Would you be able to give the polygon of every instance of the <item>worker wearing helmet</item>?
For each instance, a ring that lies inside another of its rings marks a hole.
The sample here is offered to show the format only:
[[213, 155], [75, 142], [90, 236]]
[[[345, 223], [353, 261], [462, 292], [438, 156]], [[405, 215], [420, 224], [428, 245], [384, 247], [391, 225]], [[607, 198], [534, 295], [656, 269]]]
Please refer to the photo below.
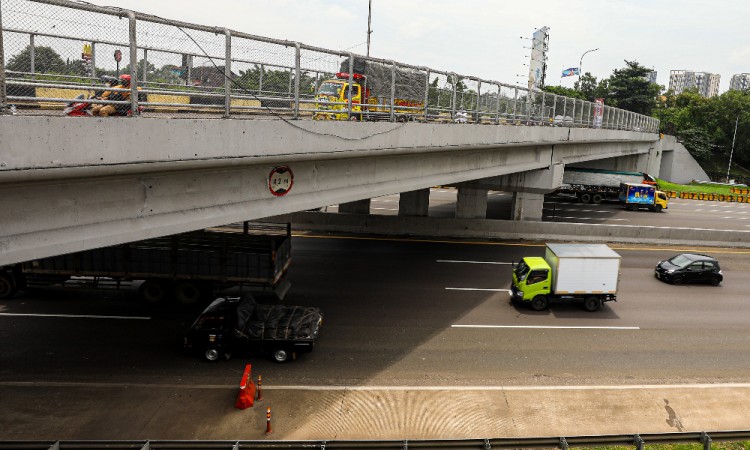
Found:
[[[115, 105], [111, 104], [97, 104], [92, 107], [92, 115], [97, 115], [105, 117], [112, 115], [126, 115], [131, 105], [123, 104], [119, 104]], [[126, 101], [130, 99], [130, 91], [107, 91], [100, 97], [103, 101], [106, 99], [116, 101]], [[113, 87], [120, 89], [130, 89], [131, 83], [131, 76], [128, 74], [119, 75], [119, 84]]]

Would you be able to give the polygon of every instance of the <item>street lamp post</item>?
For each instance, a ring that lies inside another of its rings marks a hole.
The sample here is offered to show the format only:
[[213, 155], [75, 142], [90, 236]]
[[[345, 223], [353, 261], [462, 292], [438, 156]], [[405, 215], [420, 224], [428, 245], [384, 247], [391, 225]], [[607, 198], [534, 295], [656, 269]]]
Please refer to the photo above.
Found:
[[370, 55], [370, 36], [372, 32], [370, 26], [371, 28], [371, 6], [372, 0], [368, 0], [368, 20], [367, 41], [367, 45], [366, 56], [369, 57]]
[[729, 183], [731, 165], [732, 161], [733, 152], [735, 144], [737, 129], [738, 128], [739, 114], [737, 115], [733, 138], [729, 161], [726, 178], [726, 182]]
[[585, 55], [591, 52], [597, 51], [600, 49], [598, 48], [594, 49], [592, 49], [588, 50], [582, 54], [579, 63], [579, 84], [583, 73], [582, 68], [582, 61]]

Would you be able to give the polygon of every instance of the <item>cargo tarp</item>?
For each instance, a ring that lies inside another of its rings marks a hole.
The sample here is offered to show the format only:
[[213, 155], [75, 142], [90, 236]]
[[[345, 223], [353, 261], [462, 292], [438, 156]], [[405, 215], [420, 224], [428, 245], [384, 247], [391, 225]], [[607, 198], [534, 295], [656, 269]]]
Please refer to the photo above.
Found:
[[[354, 73], [365, 75], [367, 87], [371, 90], [374, 95], [380, 98], [381, 104], [388, 103], [391, 95], [392, 73], [392, 66], [376, 62], [354, 58]], [[395, 98], [415, 101], [424, 101], [426, 77], [424, 73], [413, 69], [400, 68], [396, 67], [396, 81]], [[341, 64], [340, 68], [340, 72], [349, 73], [349, 58], [345, 58]]]
[[246, 295], [237, 306], [237, 321], [235, 332], [240, 337], [254, 339], [292, 340], [299, 339], [309, 339], [313, 337], [314, 330], [322, 316], [319, 308], [313, 307], [274, 305], [257, 304], [252, 295]]

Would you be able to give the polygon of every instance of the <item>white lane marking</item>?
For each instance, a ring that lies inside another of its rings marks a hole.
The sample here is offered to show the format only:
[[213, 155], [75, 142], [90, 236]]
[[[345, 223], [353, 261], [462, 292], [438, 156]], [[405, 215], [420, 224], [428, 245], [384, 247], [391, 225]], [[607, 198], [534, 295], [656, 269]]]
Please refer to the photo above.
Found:
[[606, 330], [640, 330], [640, 327], [626, 327], [604, 326], [554, 326], [532, 325], [467, 325], [455, 324], [450, 327], [457, 328], [493, 328], [516, 329], [581, 329], [585, 330], [589, 329]]
[[570, 212], [580, 212], [601, 213], [610, 213], [610, 214], [615, 212], [617, 211], [605, 210], [593, 210], [587, 209], [567, 208], [543, 208], [544, 210], [549, 211], [556, 211], [561, 212], [559, 211]]
[[[563, 385], [551, 386], [508, 386], [498, 385], [458, 386], [454, 385], [442, 386], [423, 386], [405, 385], [401, 386], [389, 385], [358, 385], [354, 386], [342, 385], [273, 385], [263, 386], [263, 389], [274, 390], [340, 391], [504, 391], [526, 391], [569, 390], [642, 390], [683, 389], [714, 389], [737, 388], [750, 388], [750, 383], [726, 383], [724, 384], [692, 384], [646, 385], [642, 384], [622, 385], [601, 385], [567, 386]], [[237, 389], [236, 384], [218, 385], [158, 384], [136, 383], [70, 382], [42, 381], [44, 382], [16, 381], [6, 382], [0, 381], [0, 386], [36, 387], [41, 386], [66, 387], [132, 387], [155, 388], [196, 389]]]
[[377, 210], [394, 211], [398, 211], [398, 208], [394, 209], [395, 208], [389, 208], [375, 207], [371, 207], [372, 210]]
[[601, 220], [622, 221], [630, 221], [629, 219], [617, 218], [596, 218], [582, 217], [562, 216], [554, 215], [547, 214], [547, 216], [552, 218], [559, 219], [566, 219], [589, 220]]
[[0, 313], [0, 316], [10, 316], [33, 317], [49, 317], [72, 318], [85, 318], [108, 319], [120, 319], [143, 320], [150, 320], [152, 317], [124, 316], [115, 316], [93, 315], [82, 315], [60, 314], [41, 314], [19, 313]]
[[468, 291], [477, 291], [498, 292], [510, 292], [510, 290], [508, 289], [495, 289], [473, 288], [463, 288], [449, 287], [444, 288], [447, 290]]
[[484, 264], [507, 265], [512, 265], [513, 263], [509, 262], [505, 262], [483, 261], [479, 261], [457, 260], [438, 260], [435, 262], [444, 263], [455, 263], [478, 264]]

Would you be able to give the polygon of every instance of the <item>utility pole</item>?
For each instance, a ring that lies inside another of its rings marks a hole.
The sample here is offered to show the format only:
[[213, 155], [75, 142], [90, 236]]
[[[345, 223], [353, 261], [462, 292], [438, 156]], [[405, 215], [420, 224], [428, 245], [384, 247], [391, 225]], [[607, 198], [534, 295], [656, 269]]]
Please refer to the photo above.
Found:
[[367, 45], [366, 56], [369, 57], [370, 55], [370, 36], [372, 32], [371, 29], [371, 8], [372, 0], [368, 0], [368, 19], [367, 40]]
[[729, 183], [731, 165], [732, 161], [733, 152], [735, 144], [737, 129], [738, 127], [739, 115], [738, 113], [736, 120], [732, 145], [730, 153], [729, 163], [728, 166], [726, 178], [726, 183]]

